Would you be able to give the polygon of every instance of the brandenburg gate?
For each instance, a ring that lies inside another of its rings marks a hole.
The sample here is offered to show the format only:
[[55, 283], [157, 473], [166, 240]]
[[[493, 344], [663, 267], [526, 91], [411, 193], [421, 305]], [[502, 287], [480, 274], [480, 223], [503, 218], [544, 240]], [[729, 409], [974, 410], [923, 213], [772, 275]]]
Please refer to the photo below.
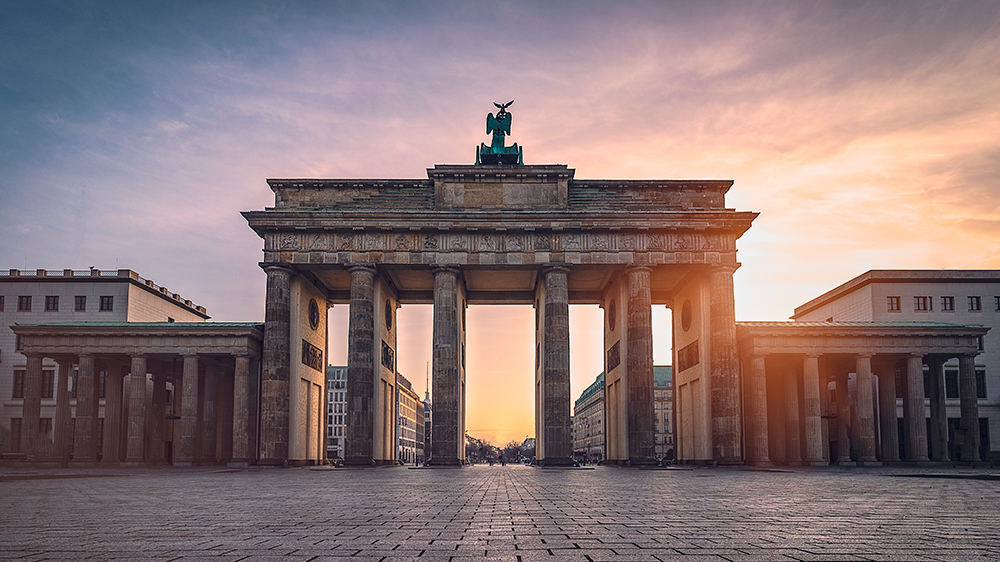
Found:
[[569, 304], [598, 304], [604, 309], [604, 347], [607, 406], [607, 459], [620, 464], [654, 464], [652, 305], [673, 308], [676, 390], [688, 416], [684, 419], [690, 460], [742, 463], [741, 412], [732, 278], [738, 266], [736, 242], [757, 215], [726, 208], [725, 195], [733, 182], [714, 180], [580, 180], [567, 165], [523, 165], [521, 148], [504, 146], [503, 135], [509, 132], [510, 114], [502, 110], [487, 120], [494, 146], [480, 146], [474, 165], [437, 165], [427, 170], [427, 179], [268, 179], [275, 196], [275, 206], [242, 214], [264, 243], [262, 267], [267, 275], [262, 371], [259, 463], [319, 463], [324, 451], [321, 427], [327, 342], [326, 310], [334, 304], [349, 303], [346, 465], [366, 466], [393, 462], [397, 308], [410, 303], [433, 304], [432, 392], [435, 400], [430, 464], [448, 466], [464, 463], [466, 351], [465, 309], [471, 304], [531, 304], [535, 309], [536, 460], [543, 466], [571, 465]]

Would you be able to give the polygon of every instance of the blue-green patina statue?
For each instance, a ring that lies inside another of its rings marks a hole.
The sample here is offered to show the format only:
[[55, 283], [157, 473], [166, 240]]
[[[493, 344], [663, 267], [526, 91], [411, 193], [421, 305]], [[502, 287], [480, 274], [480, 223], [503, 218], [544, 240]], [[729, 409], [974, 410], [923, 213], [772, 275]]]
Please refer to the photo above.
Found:
[[500, 110], [495, 117], [492, 112], [487, 115], [487, 134], [492, 134], [492, 141], [489, 147], [483, 142], [477, 151], [476, 160], [476, 165], [523, 165], [523, 156], [521, 148], [515, 143], [509, 147], [505, 146], [505, 137], [511, 133], [511, 114], [505, 110], [514, 102], [512, 100], [505, 104], [493, 103]]

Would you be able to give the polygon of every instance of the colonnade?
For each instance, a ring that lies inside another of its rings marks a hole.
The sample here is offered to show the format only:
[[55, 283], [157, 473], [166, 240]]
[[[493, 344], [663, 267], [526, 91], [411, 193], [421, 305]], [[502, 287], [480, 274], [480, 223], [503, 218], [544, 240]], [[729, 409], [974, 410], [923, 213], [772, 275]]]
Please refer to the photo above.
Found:
[[[829, 463], [870, 466], [885, 462], [980, 461], [979, 428], [975, 376], [975, 354], [958, 354], [961, 413], [960, 427], [956, 432], [961, 458], [949, 459], [949, 438], [943, 365], [951, 357], [939, 354], [879, 355], [861, 350], [855, 353], [788, 355], [776, 354], [772, 369], [768, 369], [767, 353], [750, 354], [744, 366], [745, 416], [747, 430], [745, 440], [747, 462], [759, 465], [781, 462], [791, 464], [825, 465]], [[930, 437], [925, 408], [925, 364], [929, 365], [927, 386], [929, 397]], [[901, 403], [903, 435], [898, 430], [898, 398]], [[904, 459], [899, 454], [899, 438], [903, 439]], [[837, 442], [836, 450], [828, 452], [831, 442]], [[849, 377], [852, 372], [855, 376], [852, 386]]]
[[[237, 352], [231, 356], [200, 355], [196, 352], [184, 352], [173, 356], [137, 354], [127, 356], [85, 353], [53, 356], [58, 366], [53, 444], [40, 432], [43, 354], [28, 352], [25, 374], [21, 440], [28, 460], [82, 463], [122, 464], [127, 466], [171, 462], [178, 466], [224, 462], [243, 467], [255, 459], [256, 391], [252, 372], [256, 361], [249, 352]], [[100, 374], [104, 371], [104, 417], [100, 416]], [[71, 397], [69, 382], [75, 365], [75, 398]], [[182, 367], [178, 373], [174, 361], [181, 359]], [[103, 420], [103, 438], [99, 432]]]

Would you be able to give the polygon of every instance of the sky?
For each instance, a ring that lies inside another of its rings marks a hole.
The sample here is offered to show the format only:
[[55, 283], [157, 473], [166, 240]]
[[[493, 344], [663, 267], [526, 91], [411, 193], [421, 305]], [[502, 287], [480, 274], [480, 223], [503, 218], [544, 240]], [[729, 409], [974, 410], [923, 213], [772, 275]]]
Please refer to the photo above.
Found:
[[[130, 268], [207, 308], [215, 321], [262, 321], [265, 277], [259, 266], [262, 244], [238, 213], [274, 204], [265, 178], [422, 178], [434, 164], [471, 164], [493, 102], [515, 100], [511, 141], [523, 146], [526, 164], [567, 163], [580, 179], [731, 179], [728, 207], [761, 213], [737, 245], [742, 266], [735, 276], [737, 320], [785, 320], [796, 306], [872, 268], [1000, 268], [1000, 4], [994, 1], [670, 2], [67, 2], [9, 0], [0, 8], [0, 268]], [[482, 306], [469, 308], [469, 433], [499, 444], [533, 434], [531, 308]], [[574, 306], [571, 311], [572, 393], [577, 396], [601, 369], [599, 308]], [[430, 307], [400, 308], [399, 366], [422, 396], [430, 353]], [[346, 363], [346, 305], [332, 308], [330, 362]], [[669, 310], [654, 308], [655, 362], [670, 364]]]

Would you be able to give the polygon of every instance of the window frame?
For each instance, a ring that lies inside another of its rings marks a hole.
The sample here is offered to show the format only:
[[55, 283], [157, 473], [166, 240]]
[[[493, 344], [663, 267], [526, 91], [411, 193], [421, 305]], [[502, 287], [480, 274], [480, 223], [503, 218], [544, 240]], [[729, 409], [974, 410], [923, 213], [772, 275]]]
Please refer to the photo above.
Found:
[[113, 312], [114, 308], [114, 295], [101, 295], [100, 300], [99, 311], [104, 312]]
[[887, 312], [901, 312], [901, 296], [887, 296]]
[[968, 303], [968, 307], [969, 312], [981, 312], [982, 310], [981, 296], [967, 296]]
[[32, 304], [32, 295], [18, 295], [18, 312], [31, 312]]
[[74, 312], [86, 312], [87, 295], [76, 295], [74, 298]]
[[914, 312], [933, 312], [933, 298], [929, 296], [914, 296]]
[[941, 296], [941, 311], [946, 312], [955, 312], [954, 303], [954, 296]]
[[45, 305], [44, 310], [47, 312], [59, 312], [59, 295], [46, 295], [45, 300]]
[[12, 390], [11, 399], [24, 399], [24, 380], [26, 373], [26, 369], [13, 369]]

